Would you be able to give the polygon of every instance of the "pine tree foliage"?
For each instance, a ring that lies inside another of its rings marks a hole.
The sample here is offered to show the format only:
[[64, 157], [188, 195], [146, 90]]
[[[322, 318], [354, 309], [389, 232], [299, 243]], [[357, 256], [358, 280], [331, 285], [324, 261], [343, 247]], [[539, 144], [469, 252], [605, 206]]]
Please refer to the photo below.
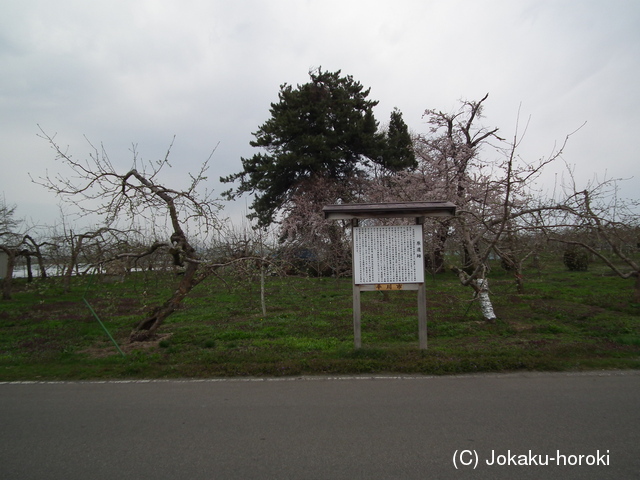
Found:
[[413, 142], [407, 126], [402, 117], [402, 114], [396, 107], [390, 115], [390, 121], [388, 129], [386, 133], [386, 146], [382, 161], [383, 166], [392, 171], [398, 171], [407, 169], [414, 170], [418, 166], [413, 146]]
[[[380, 132], [372, 110], [379, 102], [369, 99], [370, 89], [366, 89], [350, 75], [342, 76], [340, 71], [328, 72], [318, 69], [309, 73], [311, 81], [295, 88], [287, 84], [280, 85], [279, 102], [270, 104], [271, 117], [253, 134], [255, 138], [250, 145], [264, 150], [249, 158], [242, 158], [243, 171], [220, 179], [224, 183], [240, 182], [238, 187], [225, 192], [227, 199], [233, 199], [245, 193], [254, 193], [255, 197], [251, 208], [254, 215], [263, 226], [272, 223], [278, 210], [292, 198], [298, 185], [317, 177], [333, 180], [340, 182], [362, 173], [373, 162], [393, 170], [413, 166], [415, 159], [410, 155], [411, 141], [399, 111], [393, 113], [388, 135]], [[391, 152], [391, 142], [398, 146], [402, 141], [407, 142], [399, 152]]]

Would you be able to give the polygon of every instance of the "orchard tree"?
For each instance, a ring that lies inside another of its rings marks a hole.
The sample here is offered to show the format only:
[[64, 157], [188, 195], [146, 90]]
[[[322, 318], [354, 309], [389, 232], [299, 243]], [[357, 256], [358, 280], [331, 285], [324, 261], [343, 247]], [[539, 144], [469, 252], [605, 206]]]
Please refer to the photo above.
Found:
[[573, 173], [569, 170], [569, 183], [563, 186], [564, 198], [554, 211], [557, 215], [548, 215], [541, 219], [551, 241], [563, 243], [574, 248], [579, 248], [602, 260], [618, 277], [634, 280], [632, 301], [640, 304], [640, 262], [637, 257], [640, 246], [640, 202], [621, 199], [618, 194], [619, 179], [592, 180], [583, 188], [577, 188]]
[[[485, 128], [481, 123], [482, 108], [487, 96], [478, 101], [464, 101], [460, 109], [452, 114], [426, 110], [431, 128], [429, 134], [418, 139], [416, 148], [419, 166], [414, 170], [381, 177], [370, 190], [370, 201], [412, 201], [429, 199], [453, 202], [457, 207], [456, 216], [449, 221], [431, 220], [425, 243], [431, 246], [431, 265], [435, 271], [443, 270], [445, 265], [445, 247], [462, 253], [457, 257], [449, 256], [449, 268], [457, 274], [462, 285], [472, 288], [481, 306], [484, 318], [490, 321], [496, 318], [489, 295], [488, 273], [489, 269], [488, 259], [495, 250], [507, 251], [509, 236], [513, 239], [533, 226], [539, 213], [553, 207], [536, 201], [530, 187], [534, 179], [540, 175], [546, 165], [559, 157], [566, 143], [548, 157], [527, 163], [523, 162], [516, 153], [523, 138], [517, 127], [511, 142], [497, 136], [498, 128]], [[511, 254], [519, 256], [519, 262], [526, 253], [514, 249]]]
[[[73, 274], [85, 273], [109, 258], [103, 255], [97, 256], [91, 254], [97, 251], [105, 250], [110, 244], [119, 243], [121, 237], [127, 234], [121, 230], [107, 227], [95, 227], [81, 232], [70, 230], [64, 234], [62, 238], [58, 237], [57, 243], [61, 243], [66, 244], [66, 264], [64, 268], [63, 279], [63, 287], [65, 292], [71, 291], [71, 281]], [[80, 269], [80, 263], [85, 264], [85, 270], [81, 273]]]
[[15, 205], [7, 205], [6, 201], [2, 197], [0, 205], [0, 235], [5, 236], [14, 233], [18, 226], [20, 222], [15, 219], [15, 213], [17, 206]]
[[[172, 294], [164, 303], [151, 309], [135, 327], [130, 337], [131, 341], [142, 341], [153, 337], [166, 318], [174, 312], [191, 290], [221, 266], [210, 262], [196, 248], [189, 227], [205, 235], [219, 227], [218, 213], [221, 207], [208, 191], [201, 190], [210, 157], [203, 163], [199, 172], [190, 176], [190, 181], [186, 188], [177, 189], [166, 186], [161, 180], [163, 168], [169, 167], [170, 146], [164, 159], [156, 162], [142, 162], [137, 157], [137, 152], [133, 148], [133, 166], [127, 171], [118, 172], [104, 150], [91, 146], [93, 152], [86, 161], [77, 160], [60, 147], [52, 136], [42, 132], [42, 137], [49, 142], [56, 154], [56, 160], [61, 162], [71, 170], [71, 174], [40, 178], [34, 181], [78, 206], [84, 215], [97, 215], [104, 219], [104, 228], [116, 228], [134, 230], [138, 221], [153, 225], [158, 236], [146, 248], [119, 254], [117, 258], [140, 259], [161, 249], [171, 256], [175, 265], [181, 267], [183, 271]], [[91, 231], [90, 239], [106, 231]], [[170, 225], [167, 232], [162, 227], [164, 223]]]
[[295, 193], [292, 199], [283, 206], [283, 218], [280, 228], [280, 241], [287, 246], [290, 262], [302, 261], [304, 256], [308, 256], [308, 264], [315, 264], [317, 275], [328, 273], [338, 277], [351, 268], [350, 222], [338, 221], [327, 221], [322, 210], [322, 206], [335, 203], [335, 198], [345, 198], [353, 192], [364, 192], [368, 185], [368, 181], [357, 176], [340, 183], [334, 182], [329, 179], [318, 177], [304, 183]]
[[[477, 197], [478, 192], [469, 192], [478, 184], [478, 179], [485, 176], [484, 171], [489, 162], [480, 157], [481, 150], [492, 139], [500, 142], [504, 140], [497, 135], [498, 128], [487, 128], [480, 123], [488, 94], [478, 101], [464, 100], [456, 111], [447, 113], [428, 108], [423, 115], [427, 120], [430, 129], [426, 134], [418, 135], [414, 140], [414, 151], [417, 158], [417, 163], [414, 169], [402, 172], [391, 172], [378, 178], [378, 188], [373, 188], [374, 196], [379, 202], [388, 201], [448, 200], [463, 209], [472, 198]], [[448, 240], [455, 230], [452, 226], [453, 219], [437, 220], [430, 236], [431, 254], [428, 260], [430, 269], [437, 273], [445, 271], [445, 250]]]
[[536, 217], [528, 216], [526, 225], [520, 219], [507, 221], [505, 230], [494, 246], [494, 251], [500, 258], [502, 268], [513, 275], [517, 291], [520, 294], [525, 293], [524, 267], [525, 261], [532, 259], [534, 265], [539, 265], [539, 253], [546, 247], [547, 243], [546, 236], [540, 231], [541, 223], [534, 221], [530, 221]]
[[[457, 111], [450, 113], [428, 109], [424, 114], [430, 126], [429, 134], [419, 138], [417, 143], [420, 154], [431, 166], [444, 182], [443, 187], [447, 200], [451, 201], [459, 207], [463, 207], [468, 201], [468, 188], [474, 184], [473, 176], [481, 173], [484, 164], [479, 155], [483, 145], [492, 139], [503, 141], [497, 134], [499, 128], [486, 128], [480, 123], [483, 116], [484, 104], [488, 97], [487, 93], [480, 101], [465, 100]], [[437, 272], [442, 271], [445, 263], [444, 259], [445, 245], [452, 230], [450, 221], [443, 221], [438, 224], [434, 236], [432, 269]]]
[[3, 300], [10, 300], [12, 297], [12, 285], [13, 271], [16, 257], [20, 254], [22, 241], [22, 237], [17, 231], [20, 222], [15, 219], [16, 205], [7, 205], [3, 198], [0, 204], [0, 251], [5, 255], [6, 265], [6, 272], [5, 276], [2, 280], [2, 296]]
[[33, 232], [29, 233], [24, 233], [33, 229], [25, 229], [21, 227], [22, 221], [15, 219], [16, 205], [7, 205], [6, 200], [0, 199], [0, 251], [4, 254], [6, 262], [6, 272], [2, 282], [2, 296], [3, 300], [8, 300], [12, 299], [13, 274], [17, 258], [24, 257], [27, 267], [27, 278], [30, 283], [33, 278], [31, 263], [32, 257], [36, 257], [40, 268], [42, 279], [46, 278], [46, 273], [44, 263], [44, 259], [41, 250], [42, 244], [38, 243], [32, 236]]
[[[370, 89], [366, 89], [349, 75], [343, 77], [340, 71], [328, 72], [319, 69], [309, 72], [310, 82], [295, 88], [287, 84], [280, 85], [279, 102], [270, 104], [271, 117], [254, 134], [255, 140], [251, 141], [252, 146], [264, 150], [249, 158], [241, 158], [243, 171], [223, 178], [222, 182], [230, 183], [240, 181], [239, 186], [226, 192], [227, 198], [232, 199], [246, 193], [256, 194], [251, 208], [260, 225], [265, 226], [274, 222], [277, 213], [294, 198], [299, 188], [306, 189], [305, 183], [320, 178], [341, 184], [361, 174], [373, 163], [392, 170], [414, 167], [415, 159], [412, 155], [410, 139], [400, 113], [396, 111], [392, 114], [389, 131], [386, 135], [378, 130], [378, 124], [372, 111], [378, 102], [369, 99]], [[344, 197], [333, 201], [354, 201], [353, 192], [344, 192]]]

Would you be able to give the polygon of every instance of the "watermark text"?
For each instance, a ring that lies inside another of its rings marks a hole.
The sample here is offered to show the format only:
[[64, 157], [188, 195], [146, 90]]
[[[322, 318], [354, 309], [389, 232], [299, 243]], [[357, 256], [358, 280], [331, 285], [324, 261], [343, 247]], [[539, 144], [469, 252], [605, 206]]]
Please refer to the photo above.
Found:
[[583, 454], [566, 453], [558, 449], [553, 453], [549, 454], [537, 453], [531, 450], [524, 452], [518, 452], [510, 450], [503, 452], [491, 450], [488, 455], [481, 457], [477, 450], [456, 450], [453, 454], [453, 464], [456, 469], [466, 468], [475, 469], [482, 465], [491, 466], [583, 466], [610, 466], [610, 455], [609, 450], [597, 450], [591, 453]]

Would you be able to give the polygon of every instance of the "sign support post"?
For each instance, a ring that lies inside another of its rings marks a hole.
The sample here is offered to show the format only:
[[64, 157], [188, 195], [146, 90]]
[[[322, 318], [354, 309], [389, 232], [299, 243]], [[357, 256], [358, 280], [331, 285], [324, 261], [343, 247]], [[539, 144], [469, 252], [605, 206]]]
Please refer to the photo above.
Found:
[[426, 298], [426, 287], [423, 281], [418, 288], [418, 308], [419, 340], [419, 349], [423, 350], [427, 349], [427, 321]]
[[362, 345], [361, 340], [361, 297], [360, 290], [359, 286], [353, 284], [353, 317], [354, 339], [354, 347], [357, 349], [361, 348]]
[[[361, 348], [361, 299], [360, 288], [354, 281], [352, 286], [353, 292], [353, 318], [354, 340], [354, 348], [357, 349]], [[353, 244], [353, 233], [360, 223], [357, 218], [351, 219], [352, 231], [352, 246]]]

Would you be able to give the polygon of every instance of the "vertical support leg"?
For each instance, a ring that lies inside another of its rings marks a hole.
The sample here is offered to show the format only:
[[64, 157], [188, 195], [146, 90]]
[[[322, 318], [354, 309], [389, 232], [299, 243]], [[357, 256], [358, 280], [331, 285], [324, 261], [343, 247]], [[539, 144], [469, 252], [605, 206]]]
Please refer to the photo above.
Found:
[[361, 348], [361, 294], [360, 289], [357, 285], [353, 285], [353, 316], [354, 338], [354, 348], [357, 349]]
[[426, 297], [426, 287], [424, 282], [419, 284], [418, 293], [418, 307], [419, 339], [419, 347], [422, 351], [427, 349], [427, 320]]
[[[353, 286], [353, 316], [354, 338], [354, 348], [357, 349], [361, 348], [361, 292], [359, 286], [354, 283]], [[359, 220], [356, 218], [351, 219], [352, 233], [352, 249], [354, 280], [355, 283], [355, 244], [354, 239], [355, 233], [355, 229], [359, 224]]]
[[[427, 350], [427, 321], [426, 298], [426, 285], [423, 279], [423, 282], [419, 284], [418, 291], [418, 312], [419, 334], [419, 349], [423, 350]], [[416, 225], [422, 225], [423, 232], [422, 236], [424, 240], [424, 217], [416, 217], [415, 220]]]

